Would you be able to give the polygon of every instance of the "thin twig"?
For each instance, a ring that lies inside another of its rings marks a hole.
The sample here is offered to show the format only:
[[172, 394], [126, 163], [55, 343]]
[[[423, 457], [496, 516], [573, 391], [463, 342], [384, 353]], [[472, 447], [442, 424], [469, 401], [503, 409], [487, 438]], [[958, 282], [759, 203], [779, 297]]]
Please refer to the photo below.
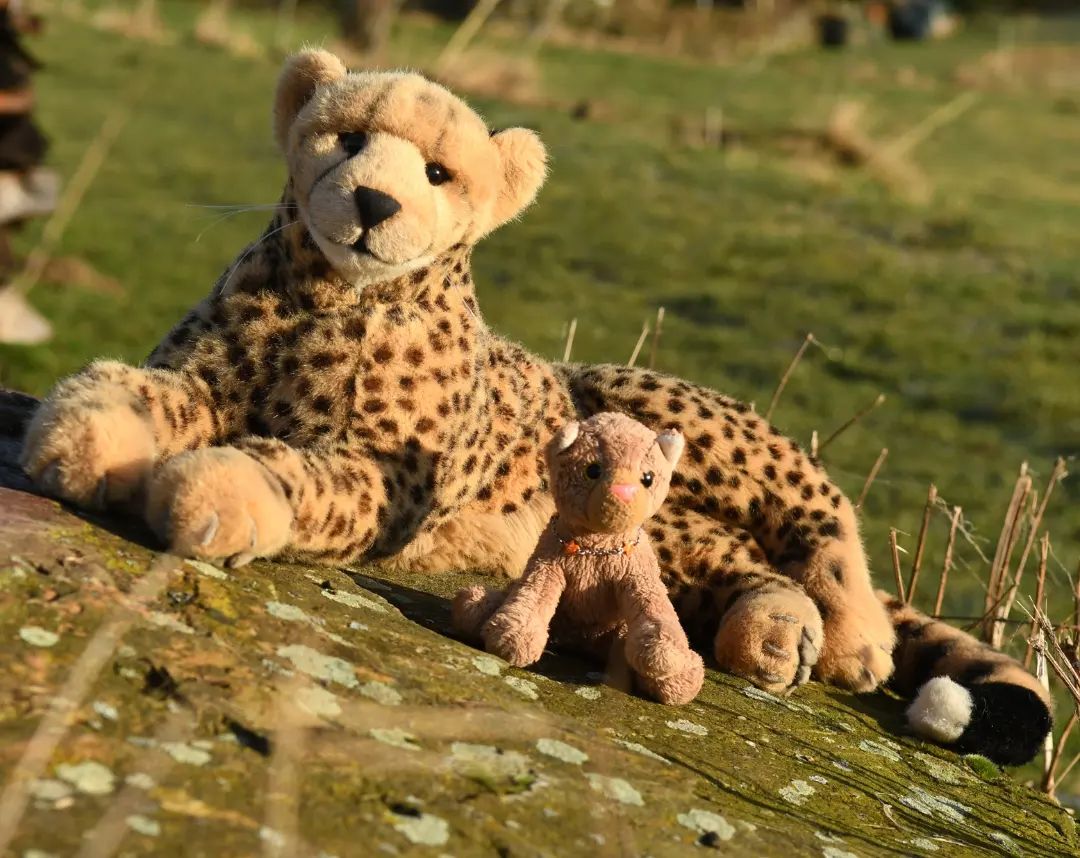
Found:
[[149, 571], [135, 586], [126, 602], [116, 607], [106, 621], [98, 628], [73, 666], [58, 694], [53, 697], [50, 706], [27, 745], [23, 754], [11, 771], [0, 798], [0, 855], [6, 854], [28, 804], [30, 785], [41, 776], [58, 746], [73, 724], [71, 714], [81, 706], [97, 677], [112, 657], [121, 640], [139, 616], [134, 606], [152, 602], [166, 586], [169, 572], [177, 562], [173, 556], [160, 555]]
[[1080, 665], [1080, 564], [1078, 564], [1077, 572], [1075, 578], [1074, 601], [1074, 621], [1073, 625], [1074, 629], [1073, 642], [1073, 662]]
[[265, 825], [280, 835], [280, 839], [266, 839], [263, 851], [264, 858], [275, 858], [305, 854], [307, 850], [302, 847], [298, 821], [301, 780], [300, 764], [303, 759], [308, 732], [300, 722], [299, 713], [293, 700], [299, 685], [290, 683], [279, 690], [265, 803]]
[[[1050, 541], [1048, 532], [1044, 534], [1040, 542], [1040, 561], [1037, 576], [1037, 586], [1033, 604], [1042, 609], [1044, 602], [1045, 583], [1047, 570], [1047, 564], [1050, 548]], [[1036, 628], [1034, 619], [1032, 619], [1029, 637], [1025, 653], [1024, 662], [1024, 667], [1029, 669], [1033, 652], [1032, 640], [1035, 635]]]
[[636, 343], [633, 351], [628, 361], [627, 366], [632, 367], [634, 366], [649, 332], [649, 327], [647, 321], [643, 326], [642, 330]]
[[819, 453], [823, 453], [826, 447], [847, 430], [859, 422], [885, 402], [886, 398], [885, 393], [879, 393], [873, 402], [854, 415], [837, 429], [820, 444], [819, 449]]
[[1080, 762], [1080, 752], [1078, 752], [1072, 759], [1062, 772], [1057, 776], [1057, 780], [1064, 782], [1066, 780], [1069, 774], [1077, 763]]
[[957, 532], [962, 516], [962, 509], [959, 505], [953, 508], [948, 540], [945, 552], [941, 575], [935, 602], [934, 615], [940, 615], [949, 573], [952, 567]]
[[871, 469], [866, 478], [855, 505], [856, 510], [861, 509], [871, 487], [886, 459], [888, 455], [888, 448], [882, 448]]
[[[1064, 458], [1059, 457], [1056, 461], [1051, 473], [1047, 486], [1037, 507], [1029, 528], [1028, 535], [1013, 577], [1013, 582], [1006, 599], [998, 612], [998, 621], [1007, 618], [1015, 601], [1028, 558], [1034, 544], [1051, 496], [1057, 483], [1067, 475]], [[996, 646], [1000, 646], [1002, 633], [1000, 622], [995, 624], [991, 642]]]
[[569, 362], [572, 350], [577, 324], [577, 317], [570, 320], [564, 347], [562, 362]]
[[23, 268], [9, 286], [13, 293], [25, 296], [40, 280], [66, 229], [103, 164], [110, 150], [130, 116], [138, 94], [142, 91], [141, 87], [126, 99], [119, 102], [105, 118], [95, 138], [86, 149], [79, 164], [64, 190], [58, 203], [50, 218], [43, 227], [39, 242], [29, 253]]
[[483, 26], [499, 4], [501, 0], [480, 0], [472, 8], [450, 38], [437, 60], [435, 66], [437, 76], [442, 77], [446, 72], [459, 58]]
[[907, 601], [910, 605], [914, 600], [915, 594], [925, 549], [925, 544], [930, 520], [937, 496], [936, 485], [930, 484], [928, 494], [915, 552], [912, 563], [912, 567], [907, 590]]
[[1054, 633], [1053, 626], [1046, 614], [1039, 606], [1033, 605], [1031, 612], [1021, 603], [1021, 608], [1035, 621], [1036, 633], [1033, 643], [1036, 654], [1044, 657], [1046, 662], [1058, 677], [1073, 699], [1075, 707], [1080, 708], [1080, 674], [1062, 648]]
[[656, 321], [650, 348], [649, 368], [654, 370], [656, 362], [665, 314], [665, 309], [662, 305], [657, 311]]
[[983, 621], [982, 638], [989, 643], [992, 639], [993, 623], [989, 621], [997, 607], [1005, 599], [1004, 582], [1009, 562], [1018, 534], [1024, 506], [1032, 487], [1032, 482], [1025, 462], [1021, 466], [1000, 532], [993, 561], [988, 574], [988, 587], [984, 603], [987, 620]]
[[809, 346], [814, 342], [814, 334], [808, 332], [779, 381], [764, 417], [766, 421], [771, 421], [772, 415], [783, 391]]
[[897, 595], [901, 601], [906, 602], [905, 590], [904, 586], [899, 554], [899, 549], [897, 541], [897, 532], [896, 528], [890, 528], [890, 533], [889, 537]]
[[1067, 739], [1076, 725], [1080, 717], [1074, 710], [1061, 733], [1056, 739], [1054, 749], [1044, 773], [1042, 788], [1045, 793], [1052, 795], [1056, 790], [1057, 780], [1055, 773], [1063, 754]]
[[897, 158], [907, 154], [941, 127], [956, 119], [974, 105], [981, 95], [977, 92], [972, 90], [964, 92], [937, 108], [916, 125], [889, 143], [885, 148], [888, 155]]

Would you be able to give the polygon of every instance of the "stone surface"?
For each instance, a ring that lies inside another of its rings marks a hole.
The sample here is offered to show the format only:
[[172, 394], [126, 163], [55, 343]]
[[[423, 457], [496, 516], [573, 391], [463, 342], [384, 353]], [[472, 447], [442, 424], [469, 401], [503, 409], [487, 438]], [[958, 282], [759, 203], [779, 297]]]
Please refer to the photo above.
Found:
[[476, 855], [693, 855], [712, 848], [734, 855], [875, 855], [1077, 854], [1072, 817], [1035, 792], [939, 748], [902, 736], [902, 703], [884, 694], [857, 697], [813, 684], [784, 700], [753, 690], [741, 681], [711, 671], [700, 698], [687, 708], [666, 708], [601, 684], [596, 665], [548, 653], [535, 671], [518, 671], [449, 637], [447, 598], [467, 576], [421, 578], [366, 569], [350, 571], [259, 563], [234, 571], [163, 555], [137, 522], [78, 515], [29, 492], [12, 459], [27, 403], [0, 399], [0, 494], [0, 779], [0, 855], [12, 834], [11, 855], [73, 855], [87, 841], [103, 855]]

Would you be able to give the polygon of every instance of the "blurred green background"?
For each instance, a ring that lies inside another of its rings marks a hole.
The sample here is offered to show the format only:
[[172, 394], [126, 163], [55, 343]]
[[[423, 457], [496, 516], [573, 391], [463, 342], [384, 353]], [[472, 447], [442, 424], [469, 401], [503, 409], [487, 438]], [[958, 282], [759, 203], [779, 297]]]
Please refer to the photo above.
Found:
[[[667, 311], [655, 365], [765, 407], [779, 378], [808, 331], [818, 340], [793, 375], [773, 419], [805, 444], [815, 429], [823, 439], [882, 392], [886, 402], [827, 448], [823, 457], [831, 473], [854, 497], [882, 447], [890, 453], [864, 507], [864, 535], [879, 584], [891, 587], [888, 528], [899, 528], [901, 545], [913, 549], [929, 483], [972, 524], [971, 541], [961, 539], [943, 614], [962, 617], [980, 614], [988, 564], [1019, 466], [1026, 460], [1041, 494], [1056, 456], [1074, 456], [1080, 438], [1080, 19], [977, 13], [947, 40], [904, 43], [888, 40], [856, 15], [847, 49], [828, 51], [814, 44], [814, 19], [803, 12], [802, 29], [759, 10], [677, 8], [659, 22], [597, 26], [587, 15], [539, 33], [534, 9], [521, 22], [512, 2], [491, 19], [457, 59], [440, 57], [459, 23], [414, 10], [394, 17], [387, 44], [349, 59], [436, 70], [498, 126], [525, 124], [539, 130], [552, 152], [552, 177], [534, 209], [484, 242], [474, 258], [481, 305], [492, 326], [547, 357], [561, 355], [567, 322], [576, 317], [575, 360], [626, 362], [644, 323]], [[37, 347], [0, 346], [0, 384], [39, 394], [96, 355], [139, 361], [269, 219], [264, 211], [232, 213], [216, 206], [275, 203], [284, 175], [269, 134], [269, 104], [281, 50], [307, 42], [336, 47], [341, 24], [330, 7], [239, 8], [176, 2], [130, 6], [66, 3], [42, 6], [48, 29], [30, 45], [47, 65], [37, 78], [40, 123], [53, 142], [51, 163], [70, 177], [107, 116], [118, 111], [127, 121], [65, 232], [59, 249], [114, 281], [111, 289], [45, 280], [29, 296], [56, 327], [55, 340]], [[1069, 577], [1080, 559], [1080, 481], [1068, 478], [1056, 491], [1044, 524], [1051, 534], [1050, 615], [1064, 622], [1072, 613]], [[934, 514], [918, 603], [931, 606], [948, 526], [946, 510]], [[41, 223], [29, 225], [16, 239], [25, 254], [40, 238]]]

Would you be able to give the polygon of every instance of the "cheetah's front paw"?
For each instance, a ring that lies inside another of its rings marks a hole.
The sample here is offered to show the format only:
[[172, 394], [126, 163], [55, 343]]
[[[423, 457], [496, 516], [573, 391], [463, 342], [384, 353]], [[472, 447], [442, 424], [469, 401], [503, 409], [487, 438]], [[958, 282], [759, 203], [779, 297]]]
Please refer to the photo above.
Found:
[[155, 460], [155, 445], [151, 423], [137, 409], [138, 403], [123, 389], [83, 401], [76, 397], [45, 400], [36, 411], [25, 436], [20, 464], [43, 493], [88, 508], [102, 508], [107, 504], [125, 504], [141, 494]]
[[807, 681], [822, 647], [823, 633], [820, 614], [813, 602], [800, 590], [786, 589], [761, 593], [752, 591], [741, 597], [723, 616], [715, 641], [715, 657], [721, 669], [747, 679], [770, 693], [785, 693]]
[[222, 559], [232, 566], [240, 566], [255, 558], [275, 555], [285, 547], [289, 540], [293, 516], [291, 508], [282, 490], [267, 469], [245, 453], [231, 448], [210, 448], [182, 454], [168, 461], [155, 476], [150, 485], [147, 509], [147, 521], [172, 551], [182, 555], [206, 559]]

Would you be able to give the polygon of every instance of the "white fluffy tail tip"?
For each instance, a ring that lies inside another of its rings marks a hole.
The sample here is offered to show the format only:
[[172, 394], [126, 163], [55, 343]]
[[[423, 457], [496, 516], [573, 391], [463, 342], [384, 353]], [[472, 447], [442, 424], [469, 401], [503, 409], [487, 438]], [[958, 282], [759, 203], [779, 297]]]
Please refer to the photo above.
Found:
[[920, 688], [916, 697], [907, 710], [908, 721], [915, 733], [942, 743], [951, 743], [959, 739], [971, 721], [973, 702], [972, 694], [964, 687], [948, 677], [940, 676], [931, 679]]

